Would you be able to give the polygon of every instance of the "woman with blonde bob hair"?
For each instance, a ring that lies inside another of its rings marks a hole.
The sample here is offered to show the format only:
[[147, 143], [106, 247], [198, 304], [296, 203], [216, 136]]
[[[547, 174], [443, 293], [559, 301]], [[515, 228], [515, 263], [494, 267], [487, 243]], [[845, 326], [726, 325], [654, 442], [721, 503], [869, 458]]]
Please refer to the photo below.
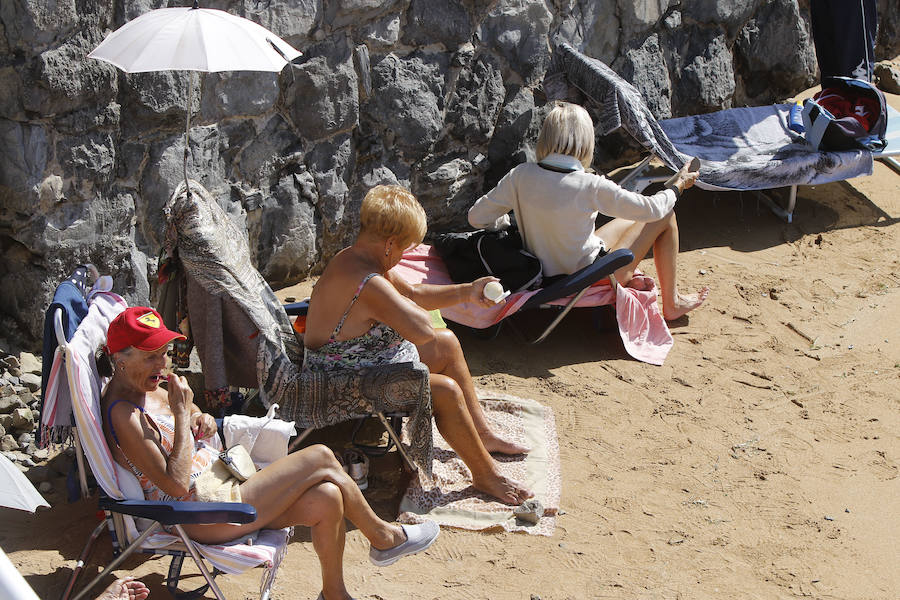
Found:
[[304, 370], [342, 369], [421, 360], [429, 367], [434, 417], [442, 436], [471, 470], [475, 488], [506, 503], [518, 504], [533, 495], [526, 487], [501, 475], [489, 452], [516, 454], [527, 452], [526, 448], [499, 438], [490, 428], [477, 397], [467, 364], [456, 336], [449, 329], [434, 329], [427, 311], [464, 302], [492, 305], [483, 295], [484, 286], [497, 278], [485, 277], [468, 284], [442, 285], [411, 285], [390, 271], [400, 260], [405, 250], [420, 243], [426, 231], [426, 215], [412, 192], [398, 185], [379, 185], [370, 190], [362, 203], [359, 234], [355, 243], [337, 254], [329, 263], [316, 284], [311, 296], [304, 339], [305, 349]]
[[[510, 225], [509, 212], [513, 210], [525, 247], [542, 261], [544, 277], [570, 274], [588, 265], [608, 251], [627, 247], [634, 255], [634, 261], [615, 272], [616, 279], [623, 285], [629, 284], [639, 263], [652, 249], [658, 275], [665, 319], [673, 320], [700, 306], [710, 291], [704, 287], [694, 294], [680, 294], [676, 282], [676, 259], [679, 251], [678, 228], [673, 207], [680, 194], [695, 183], [697, 172], [689, 170], [689, 162], [666, 183], [665, 189], [651, 196], [630, 192], [603, 176], [588, 172], [593, 157], [594, 133], [592, 119], [583, 107], [568, 103], [558, 103], [545, 118], [537, 142], [536, 155], [538, 162], [520, 164], [513, 169], [489, 192], [480, 198], [468, 211], [468, 221], [476, 228], [503, 229]], [[615, 218], [595, 230], [595, 221], [599, 213]]]

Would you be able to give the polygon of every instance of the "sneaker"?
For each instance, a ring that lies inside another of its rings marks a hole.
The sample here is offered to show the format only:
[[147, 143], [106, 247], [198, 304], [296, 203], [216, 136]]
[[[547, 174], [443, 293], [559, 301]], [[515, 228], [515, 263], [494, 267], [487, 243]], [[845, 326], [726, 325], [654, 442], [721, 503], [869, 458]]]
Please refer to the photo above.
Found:
[[370, 546], [369, 556], [370, 562], [377, 566], [388, 566], [405, 556], [420, 552], [431, 546], [438, 537], [440, 530], [438, 525], [432, 521], [426, 521], [422, 524], [410, 525], [400, 525], [407, 537], [406, 541], [390, 549], [380, 550]]
[[360, 490], [365, 490], [369, 487], [367, 479], [369, 467], [369, 459], [367, 455], [354, 449], [347, 449], [343, 456], [343, 468], [358, 486]]

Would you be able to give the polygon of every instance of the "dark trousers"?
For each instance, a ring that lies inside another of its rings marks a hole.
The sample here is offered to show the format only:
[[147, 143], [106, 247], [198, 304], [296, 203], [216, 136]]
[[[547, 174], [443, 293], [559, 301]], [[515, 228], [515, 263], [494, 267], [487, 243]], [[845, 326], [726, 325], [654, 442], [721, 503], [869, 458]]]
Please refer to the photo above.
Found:
[[811, 0], [810, 5], [812, 32], [821, 78], [832, 76], [840, 76], [861, 79], [871, 82], [875, 62], [874, 53], [877, 25], [876, 0]]

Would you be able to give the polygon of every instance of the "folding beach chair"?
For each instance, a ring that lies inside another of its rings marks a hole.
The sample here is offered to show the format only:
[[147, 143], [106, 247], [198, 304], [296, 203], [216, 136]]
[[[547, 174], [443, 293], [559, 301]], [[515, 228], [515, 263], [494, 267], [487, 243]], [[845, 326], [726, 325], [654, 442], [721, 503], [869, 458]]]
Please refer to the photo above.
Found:
[[[798, 185], [815, 185], [872, 174], [874, 158], [890, 159], [900, 153], [900, 148], [891, 144], [878, 154], [863, 150], [824, 152], [813, 149], [805, 140], [786, 127], [791, 105], [779, 105], [730, 109], [708, 114], [657, 121], [637, 90], [602, 62], [584, 55], [562, 41], [555, 46], [553, 59], [544, 81], [544, 89], [550, 99], [582, 98], [595, 109], [597, 133], [606, 135], [621, 128], [651, 154], [620, 185], [639, 192], [649, 184], [667, 179], [642, 176], [653, 158], [658, 158], [670, 169], [677, 170], [692, 156], [702, 159], [700, 177], [696, 184], [701, 189], [722, 191], [743, 190], [763, 191], [778, 188], [790, 188], [788, 206], [783, 208], [763, 194], [762, 199], [779, 216], [790, 222], [793, 216]], [[889, 127], [899, 125], [889, 115]]]
[[[65, 371], [65, 376], [51, 377], [46, 399], [44, 422], [48, 422], [57, 411], [64, 408], [59, 404], [70, 397], [76, 425], [74, 431], [84, 450], [89, 465], [102, 491], [98, 504], [107, 516], [92, 532], [67, 584], [63, 599], [70, 598], [84, 562], [104, 528], [108, 528], [112, 538], [114, 559], [75, 596], [74, 600], [86, 597], [89, 591], [133, 552], [172, 555], [166, 581], [167, 588], [176, 597], [195, 597], [210, 590], [218, 600], [225, 600], [214, 579], [217, 573], [240, 573], [254, 566], [264, 566], [259, 598], [267, 599], [292, 532], [291, 528], [261, 531], [253, 542], [218, 545], [205, 545], [194, 542], [186, 534], [182, 525], [196, 523], [248, 523], [256, 519], [256, 511], [251, 505], [238, 503], [168, 502], [146, 501], [135, 475], [115, 462], [104, 438], [100, 409], [100, 397], [103, 381], [97, 372], [94, 354], [104, 342], [108, 324], [127, 306], [120, 296], [102, 291], [94, 296], [87, 313], [69, 343], [61, 335], [54, 367]], [[206, 583], [198, 589], [181, 595], [177, 589], [182, 563], [188, 554], [194, 560]], [[61, 393], [61, 387], [67, 387], [68, 394]], [[204, 559], [214, 567], [211, 572]], [[165, 531], [168, 526], [174, 533]]]
[[[246, 237], [202, 186], [192, 181], [190, 195], [181, 183], [164, 209], [167, 217], [166, 253], [180, 267], [186, 280], [188, 316], [192, 326], [201, 319], [216, 324], [205, 331], [219, 337], [194, 336], [206, 377], [208, 362], [214, 362], [216, 351], [229, 350], [231, 354], [221, 358], [227, 364], [223, 375], [228, 378], [249, 366], [265, 407], [278, 403], [283, 419], [294, 421], [303, 430], [301, 441], [312, 430], [354, 419], [374, 417], [381, 421], [410, 469], [422, 468], [430, 474], [433, 449], [431, 419], [432, 415], [428, 368], [421, 362], [327, 372], [309, 372], [302, 370], [302, 346], [283, 307], [267, 283], [252, 264]], [[400, 445], [398, 433], [389, 418], [408, 417], [409, 448]], [[225, 379], [231, 385], [247, 384]]]

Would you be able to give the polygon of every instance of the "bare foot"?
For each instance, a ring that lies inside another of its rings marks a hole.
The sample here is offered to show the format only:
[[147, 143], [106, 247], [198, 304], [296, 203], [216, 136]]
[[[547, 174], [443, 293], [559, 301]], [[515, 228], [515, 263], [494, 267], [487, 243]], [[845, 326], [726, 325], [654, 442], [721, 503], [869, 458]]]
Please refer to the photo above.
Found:
[[502, 502], [507, 504], [518, 505], [534, 495], [533, 492], [520, 483], [498, 474], [484, 480], [485, 481], [473, 480], [473, 486], [480, 491], [496, 498]]
[[142, 582], [129, 578], [115, 580], [96, 600], [143, 600], [149, 596], [149, 590]]
[[492, 432], [483, 433], [479, 432], [479, 436], [486, 450], [490, 453], [495, 452], [508, 455], [524, 454], [530, 451], [529, 447], [504, 440]]
[[683, 294], [676, 294], [674, 306], [670, 307], [663, 306], [663, 316], [668, 322], [677, 319], [698, 307], [705, 301], [709, 293], [709, 287], [703, 287], [695, 294], [681, 295]]

